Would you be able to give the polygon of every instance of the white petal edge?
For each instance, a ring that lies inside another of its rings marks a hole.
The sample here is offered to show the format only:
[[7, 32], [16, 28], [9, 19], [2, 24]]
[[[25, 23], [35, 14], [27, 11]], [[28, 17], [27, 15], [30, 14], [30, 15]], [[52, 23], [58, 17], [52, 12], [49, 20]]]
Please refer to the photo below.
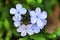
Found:
[[46, 19], [47, 17], [47, 12], [45, 11], [43, 11], [40, 16], [41, 19]]
[[15, 21], [14, 24], [15, 28], [16, 27], [20, 26], [20, 22]]
[[10, 14], [14, 14], [18, 12], [17, 11], [15, 8], [11, 8], [10, 10]]
[[39, 33], [40, 31], [41, 30], [37, 27], [35, 27], [34, 30], [35, 33]]
[[26, 34], [26, 30], [25, 30], [21, 32], [21, 36], [26, 36], [27, 32]]
[[40, 26], [37, 26], [41, 29], [45, 28], [44, 27], [44, 25]]
[[44, 26], [45, 25], [47, 24], [47, 20], [43, 19], [45, 20], [42, 20]]
[[13, 21], [17, 21], [16, 17], [14, 16], [12, 17]]
[[41, 14], [41, 10], [38, 6], [35, 10], [37, 16]]
[[42, 26], [37, 26], [41, 29], [43, 29], [46, 24], [47, 24], [47, 20], [43, 19], [45, 20], [40, 20], [44, 23], [43, 24]]
[[36, 18], [36, 13], [33, 11], [29, 11], [30, 15], [30, 17], [32, 17]]
[[22, 5], [20, 4], [16, 4], [16, 9], [19, 11], [22, 7]]
[[19, 10], [20, 13], [24, 15], [25, 13], [26, 15], [27, 10], [25, 8], [21, 8], [23, 9]]
[[18, 17], [14, 16], [12, 17], [13, 21], [19, 21]]
[[34, 33], [35, 32], [31, 29], [28, 29], [27, 32], [29, 35], [33, 35]]
[[21, 25], [17, 30], [17, 32], [21, 32], [25, 30], [24, 29]]

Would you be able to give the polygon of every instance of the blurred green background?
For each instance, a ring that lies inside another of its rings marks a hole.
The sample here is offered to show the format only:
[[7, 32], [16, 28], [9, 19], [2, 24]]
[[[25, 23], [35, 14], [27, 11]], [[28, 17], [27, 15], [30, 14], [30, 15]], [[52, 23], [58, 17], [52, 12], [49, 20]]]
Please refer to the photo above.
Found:
[[60, 26], [57, 28], [55, 32], [51, 34], [47, 32], [45, 32], [45, 29], [41, 30], [41, 32], [37, 34], [35, 34], [31, 36], [27, 35], [28, 36], [22, 37], [20, 36], [20, 32], [19, 34], [16, 30], [18, 28], [14, 27], [12, 17], [12, 16], [14, 16], [9, 13], [10, 9], [10, 8], [15, 7], [16, 4], [21, 3], [22, 4], [24, 8], [28, 9], [32, 9], [33, 11], [36, 7], [40, 7], [42, 11], [43, 10], [47, 11], [49, 17], [50, 16], [53, 14], [53, 10], [55, 7], [57, 3], [60, 7], [60, 1], [58, 0], [0, 0], [0, 40], [60, 40], [59, 38], [60, 34]]

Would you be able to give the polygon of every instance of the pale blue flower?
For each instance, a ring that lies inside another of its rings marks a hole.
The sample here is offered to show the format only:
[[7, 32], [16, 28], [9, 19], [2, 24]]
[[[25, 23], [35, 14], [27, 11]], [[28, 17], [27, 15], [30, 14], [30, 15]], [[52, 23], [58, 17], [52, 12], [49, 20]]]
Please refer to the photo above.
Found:
[[31, 28], [34, 32], [35, 33], [39, 33], [41, 29], [43, 29], [45, 25], [39, 26], [35, 23], [34, 25], [33, 23]]
[[37, 26], [41, 26], [46, 25], [47, 21], [46, 20], [47, 16], [47, 12], [43, 11], [42, 13], [41, 10], [38, 6], [35, 10], [36, 11], [30, 11], [29, 10], [30, 14], [31, 23], [34, 24], [35, 24], [36, 22]]
[[16, 6], [16, 10], [15, 8], [11, 8], [10, 11], [11, 14], [16, 14], [17, 13], [22, 14], [26, 14], [27, 11], [24, 7], [23, 9], [21, 4], [17, 4]]
[[39, 25], [38, 27], [36, 24], [33, 24], [31, 28], [34, 32], [35, 33], [39, 33], [40, 31]]
[[19, 27], [21, 24], [21, 22], [17, 21], [15, 21], [14, 24], [15, 27]]
[[12, 19], [13, 19], [14, 23], [15, 28], [16, 27], [20, 26], [21, 20], [22, 19], [21, 15], [15, 14], [17, 15], [14, 15]]
[[16, 15], [15, 16], [14, 15], [12, 19], [14, 20], [12, 21], [21, 21], [22, 18], [21, 15]]
[[10, 10], [10, 14], [14, 14], [13, 18], [12, 18], [14, 22], [15, 27], [16, 27], [20, 26], [22, 17], [21, 18], [21, 14], [26, 14], [27, 11], [24, 7], [23, 9], [21, 4], [17, 4], [16, 6], [16, 10], [15, 8], [11, 8]]
[[32, 26], [32, 24], [25, 25], [23, 24], [16, 30], [19, 32], [21, 32], [21, 36], [26, 36], [27, 34], [32, 35], [34, 34], [34, 31], [31, 29], [30, 29]]

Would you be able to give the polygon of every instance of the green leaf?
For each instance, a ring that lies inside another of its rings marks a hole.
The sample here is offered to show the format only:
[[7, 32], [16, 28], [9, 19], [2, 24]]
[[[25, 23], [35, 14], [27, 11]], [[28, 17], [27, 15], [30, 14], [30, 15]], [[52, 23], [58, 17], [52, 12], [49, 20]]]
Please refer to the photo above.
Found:
[[3, 34], [3, 33], [0, 29], [0, 38], [2, 38]]
[[53, 34], [46, 33], [45, 36], [46, 38], [53, 39], [51, 38], [56, 38], [56, 34], [53, 33]]
[[12, 32], [16, 37], [21, 36], [19, 34], [16, 30], [16, 29], [13, 30], [12, 28]]
[[[52, 11], [51, 7], [47, 6], [46, 9], [46, 10], [48, 13], [48, 15], [52, 15], [53, 13], [53, 9]], [[48, 8], [49, 8], [49, 9], [48, 10]]]
[[2, 35], [3, 37], [4, 31], [3, 33], [3, 29], [0, 29], [0, 40], [3, 40]]
[[42, 0], [37, 0], [37, 3], [41, 4], [42, 2]]
[[12, 31], [10, 30], [8, 31], [6, 36], [9, 37], [13, 36], [12, 35]]
[[0, 20], [0, 28], [2, 28], [3, 24], [2, 20], [1, 22]]
[[56, 1], [52, 0], [51, 0], [50, 5], [52, 6], [56, 5], [57, 1], [57, 0]]
[[28, 9], [27, 10], [31, 8], [26, 4], [22, 4], [24, 8]]
[[10, 37], [6, 37], [5, 40], [10, 40]]
[[27, 40], [25, 38], [21, 38], [18, 40]]
[[42, 35], [44, 34], [34, 34], [36, 35], [32, 35], [31, 38], [33, 38], [35, 40], [46, 40], [44, 36]]
[[35, 4], [35, 0], [26, 0], [27, 4]]
[[60, 27], [58, 28], [57, 29], [55, 32], [56, 35], [59, 36], [60, 36]]
[[9, 13], [8, 6], [6, 6], [2, 9], [5, 11], [2, 11], [2, 18], [3, 20], [9, 16]]
[[47, 37], [49, 38], [56, 38], [56, 35], [54, 34], [52, 34]]
[[0, 40], [3, 40], [3, 38], [0, 38]]
[[4, 22], [4, 26], [8, 31], [10, 28], [10, 24], [8, 20], [6, 18]]
[[3, 2], [2, 4], [1, 0], [0, 1], [0, 11], [2, 11], [3, 7]]
[[23, 38], [19, 38], [18, 40], [28, 40], [28, 37], [27, 36]]
[[12, 32], [9, 30], [6, 35], [6, 36], [5, 40], [10, 40], [11, 36], [12, 36]]
[[14, 4], [16, 4], [20, 3], [20, 2], [16, 0], [12, 0]]

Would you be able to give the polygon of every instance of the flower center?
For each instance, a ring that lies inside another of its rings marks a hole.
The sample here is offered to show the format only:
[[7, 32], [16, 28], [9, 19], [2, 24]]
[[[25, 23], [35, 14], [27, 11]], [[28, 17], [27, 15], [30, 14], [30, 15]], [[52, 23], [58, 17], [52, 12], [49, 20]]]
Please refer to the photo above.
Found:
[[23, 25], [24, 23], [25, 25], [30, 24], [30, 17], [28, 13], [24, 14], [26, 15], [22, 15], [22, 21], [21, 19]]
[[35, 17], [38, 18], [38, 16]]

